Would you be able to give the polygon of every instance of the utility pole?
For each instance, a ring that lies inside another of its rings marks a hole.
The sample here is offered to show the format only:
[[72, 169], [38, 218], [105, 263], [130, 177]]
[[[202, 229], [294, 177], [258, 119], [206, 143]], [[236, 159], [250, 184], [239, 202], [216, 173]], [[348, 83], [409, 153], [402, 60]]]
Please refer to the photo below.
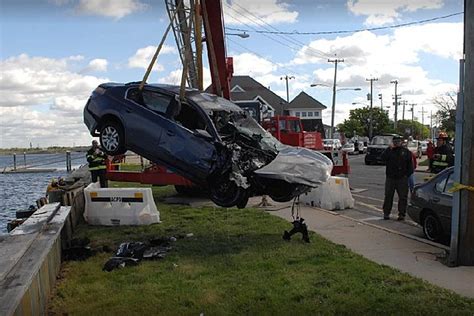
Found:
[[280, 80], [285, 80], [286, 82], [286, 91], [287, 99], [287, 103], [289, 103], [289, 85], [288, 81], [292, 79], [296, 79], [294, 78], [296, 77], [292, 76], [285, 75], [284, 77], [280, 77]]
[[402, 120], [405, 120], [405, 108], [408, 102], [406, 101], [408, 100], [402, 100], [401, 103], [403, 107], [402, 118]]
[[414, 107], [417, 105], [414, 103], [412, 103], [410, 104], [411, 108], [412, 115], [411, 122], [412, 120], [411, 124], [412, 122], [411, 126], [412, 125], [411, 135], [413, 138], [415, 134], [414, 121]]
[[430, 112], [430, 139], [431, 139], [435, 138], [433, 136], [433, 118], [432, 109]]
[[464, 0], [464, 62], [461, 60], [460, 91], [457, 108], [456, 127], [455, 163], [454, 180], [467, 187], [455, 192], [453, 197], [451, 246], [450, 259], [450, 263], [457, 265], [474, 265], [474, 192], [467, 189], [474, 186], [474, 151], [473, 147], [474, 137], [474, 128], [472, 123], [474, 116], [474, 5], [474, 1], [468, 0]]
[[378, 78], [368, 78], [370, 79], [366, 79], [366, 81], [370, 81], [370, 100], [369, 119], [370, 119], [369, 126], [369, 140], [373, 139], [372, 138], [373, 130], [373, 115], [372, 111], [373, 103], [373, 82], [378, 80]]
[[390, 83], [394, 83], [395, 87], [395, 97], [394, 95], [395, 100], [394, 105], [395, 105], [394, 120], [394, 128], [396, 131], [397, 127], [397, 123], [398, 99], [397, 88], [399, 81], [396, 79], [392, 80], [391, 79]]
[[335, 65], [334, 77], [333, 86], [332, 106], [331, 117], [331, 125], [330, 136], [331, 140], [333, 138], [334, 126], [335, 113], [336, 93], [337, 73], [337, 67], [338, 63], [343, 62], [344, 62], [344, 59], [339, 59], [335, 58], [337, 59], [328, 59], [328, 62], [333, 62]]
[[424, 111], [424, 106], [422, 106], [422, 110], [418, 112], [421, 113], [422, 117], [422, 128], [420, 134], [422, 138], [423, 138], [424, 124], [424, 114], [428, 112]]

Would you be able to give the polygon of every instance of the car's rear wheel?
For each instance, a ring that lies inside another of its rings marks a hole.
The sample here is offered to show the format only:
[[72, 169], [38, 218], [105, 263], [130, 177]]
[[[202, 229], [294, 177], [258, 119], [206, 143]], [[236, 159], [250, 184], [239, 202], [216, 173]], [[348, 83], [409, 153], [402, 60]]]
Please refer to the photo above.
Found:
[[365, 161], [365, 165], [371, 165], [371, 162], [366, 159], [363, 161]]
[[248, 199], [248, 195], [245, 189], [241, 187], [237, 186], [235, 182], [229, 180], [228, 178], [224, 177], [227, 180], [219, 180], [211, 185], [209, 189], [209, 195], [211, 200], [216, 204], [222, 207], [229, 207], [238, 206], [239, 208], [243, 208], [246, 206]]
[[108, 121], [101, 125], [100, 134], [100, 142], [103, 150], [109, 155], [113, 156], [123, 154], [126, 152], [124, 138], [124, 134], [122, 126], [118, 123], [114, 121]]
[[440, 241], [443, 236], [443, 233], [441, 224], [438, 218], [431, 212], [430, 212], [424, 216], [422, 225], [423, 227], [423, 231], [427, 239], [431, 240], [432, 241]]

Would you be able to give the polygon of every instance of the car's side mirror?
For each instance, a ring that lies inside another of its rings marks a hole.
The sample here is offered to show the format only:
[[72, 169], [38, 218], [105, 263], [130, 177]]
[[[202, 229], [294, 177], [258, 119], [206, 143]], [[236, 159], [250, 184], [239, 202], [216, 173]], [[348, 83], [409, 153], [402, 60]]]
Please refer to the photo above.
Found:
[[199, 129], [195, 129], [197, 130], [194, 130], [193, 134], [197, 137], [209, 140], [211, 140], [214, 138], [205, 130]]

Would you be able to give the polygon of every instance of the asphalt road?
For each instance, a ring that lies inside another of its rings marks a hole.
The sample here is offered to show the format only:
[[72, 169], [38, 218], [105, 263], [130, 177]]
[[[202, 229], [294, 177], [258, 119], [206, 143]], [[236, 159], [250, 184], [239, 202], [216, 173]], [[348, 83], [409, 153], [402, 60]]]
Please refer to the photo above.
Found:
[[[383, 213], [382, 208], [384, 196], [385, 170], [385, 166], [381, 165], [364, 165], [364, 154], [349, 156], [351, 171], [349, 176], [349, 180], [352, 191], [352, 195], [355, 200], [355, 208], [337, 212], [349, 217], [375, 225], [384, 227], [401, 233], [424, 238], [422, 227], [410, 220], [407, 214], [406, 220], [402, 222], [397, 221], [398, 211], [397, 206], [398, 198], [395, 192], [394, 203], [391, 215], [391, 221], [383, 220]], [[415, 172], [415, 183], [423, 182], [426, 173]]]

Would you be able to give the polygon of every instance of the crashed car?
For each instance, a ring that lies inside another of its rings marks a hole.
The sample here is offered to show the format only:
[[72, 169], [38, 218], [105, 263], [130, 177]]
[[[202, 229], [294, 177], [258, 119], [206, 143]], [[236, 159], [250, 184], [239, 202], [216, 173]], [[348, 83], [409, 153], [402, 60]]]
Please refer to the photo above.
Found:
[[148, 84], [140, 91], [138, 83], [106, 83], [98, 86], [93, 92], [84, 108], [84, 121], [92, 136], [98, 136], [103, 149], [109, 155], [118, 155], [130, 150], [190, 180], [197, 185], [208, 188], [211, 200], [218, 205], [224, 207], [245, 207], [249, 197], [255, 195], [266, 194], [276, 201], [288, 201], [327, 180], [331, 174], [332, 162], [322, 154], [308, 149], [285, 146], [267, 132], [248, 114], [229, 100], [193, 89], [186, 89], [184, 100], [179, 99], [179, 86]]

